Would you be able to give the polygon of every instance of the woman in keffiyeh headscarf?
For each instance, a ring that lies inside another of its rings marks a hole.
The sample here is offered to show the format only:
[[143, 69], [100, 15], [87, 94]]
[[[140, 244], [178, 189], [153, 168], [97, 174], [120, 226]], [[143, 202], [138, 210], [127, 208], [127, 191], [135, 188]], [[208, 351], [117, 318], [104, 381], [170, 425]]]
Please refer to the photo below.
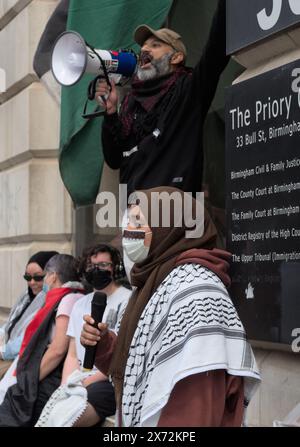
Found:
[[[196, 200], [192, 198], [192, 208], [189, 215], [184, 214], [184, 205], [176, 216], [175, 202], [171, 202], [168, 228], [163, 225], [163, 214], [169, 208], [163, 207], [162, 202], [151, 208], [152, 199], [156, 193], [176, 194], [183, 204], [188, 199], [186, 193], [175, 189], [164, 187], [143, 191], [146, 201], [139, 200], [129, 209], [129, 222], [123, 234], [123, 247], [129, 258], [135, 263], [131, 272], [131, 283], [136, 289], [123, 317], [117, 337], [103, 325], [99, 326], [100, 332], [90, 326], [91, 320], [87, 317], [82, 336], [82, 344], [94, 344], [100, 335], [100, 341], [97, 348], [96, 365], [99, 369], [108, 371], [114, 382], [118, 411], [118, 423], [127, 426], [239, 426], [243, 423], [244, 406], [248, 404], [260, 379], [251, 348], [247, 341], [244, 329], [227, 291], [231, 281], [228, 273], [230, 253], [216, 249], [217, 231], [206, 210], [200, 206], [201, 216]], [[191, 222], [200, 221], [204, 214], [203, 234], [193, 238], [187, 237], [187, 231], [191, 229]]]

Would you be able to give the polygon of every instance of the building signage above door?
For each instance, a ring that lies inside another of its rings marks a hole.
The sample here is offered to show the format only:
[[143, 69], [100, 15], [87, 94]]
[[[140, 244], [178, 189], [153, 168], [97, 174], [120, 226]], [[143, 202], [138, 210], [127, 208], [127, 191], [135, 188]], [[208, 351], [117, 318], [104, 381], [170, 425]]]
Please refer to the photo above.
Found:
[[300, 23], [300, 0], [227, 0], [227, 53], [232, 54], [242, 49], [263, 39], [297, 24]]

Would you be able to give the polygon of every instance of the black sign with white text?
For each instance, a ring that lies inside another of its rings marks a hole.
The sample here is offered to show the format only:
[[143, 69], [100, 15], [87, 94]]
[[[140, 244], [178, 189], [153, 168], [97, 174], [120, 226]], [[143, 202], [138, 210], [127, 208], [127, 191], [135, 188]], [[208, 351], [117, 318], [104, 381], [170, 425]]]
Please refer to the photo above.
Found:
[[300, 22], [300, 0], [227, 0], [227, 53], [231, 54], [273, 34], [284, 30]]
[[300, 92], [300, 60], [228, 88], [226, 111], [226, 141], [227, 233], [227, 249], [233, 253], [233, 276], [232, 295], [250, 339], [289, 344], [293, 339], [293, 331], [300, 326]]

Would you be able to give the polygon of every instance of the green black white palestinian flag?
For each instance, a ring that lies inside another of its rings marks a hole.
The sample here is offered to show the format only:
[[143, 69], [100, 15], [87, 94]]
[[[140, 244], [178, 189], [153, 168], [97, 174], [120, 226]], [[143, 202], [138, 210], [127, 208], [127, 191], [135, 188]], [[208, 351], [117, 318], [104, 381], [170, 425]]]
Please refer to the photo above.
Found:
[[60, 105], [61, 97], [61, 90], [59, 85], [54, 78], [51, 71], [51, 56], [54, 44], [59, 35], [66, 30], [67, 18], [68, 16], [69, 0], [61, 0], [48, 21], [40, 40], [33, 61], [33, 66], [35, 71], [50, 93]]

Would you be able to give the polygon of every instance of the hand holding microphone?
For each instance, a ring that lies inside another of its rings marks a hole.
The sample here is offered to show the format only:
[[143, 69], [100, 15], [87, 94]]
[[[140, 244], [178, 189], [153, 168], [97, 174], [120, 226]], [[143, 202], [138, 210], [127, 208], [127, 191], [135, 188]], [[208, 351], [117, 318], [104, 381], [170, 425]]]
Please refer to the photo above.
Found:
[[82, 329], [80, 340], [80, 342], [84, 347], [89, 346], [96, 346], [106, 334], [108, 331], [108, 325], [105, 323], [99, 323], [95, 329], [95, 322], [91, 316], [87, 315], [86, 315], [82, 318], [85, 322]]

